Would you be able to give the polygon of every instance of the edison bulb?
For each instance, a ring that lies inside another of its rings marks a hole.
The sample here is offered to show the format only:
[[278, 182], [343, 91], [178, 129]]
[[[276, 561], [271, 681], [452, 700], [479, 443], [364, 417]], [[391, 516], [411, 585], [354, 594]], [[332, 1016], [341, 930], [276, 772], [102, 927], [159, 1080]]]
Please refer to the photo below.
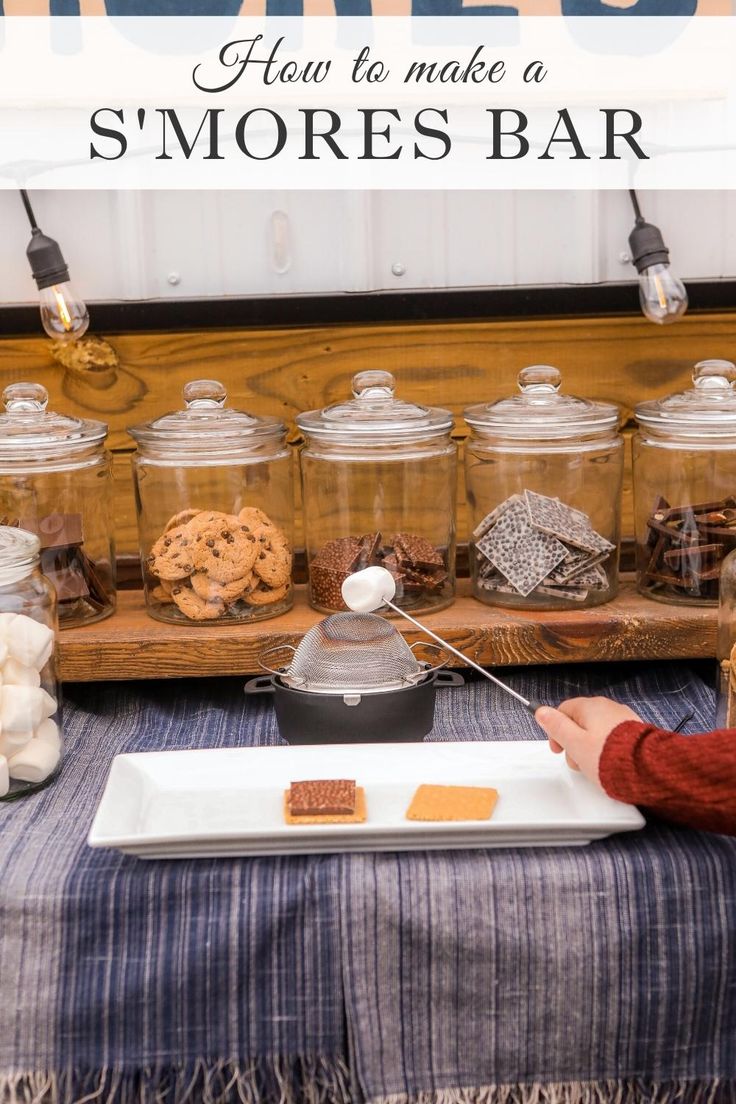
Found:
[[40, 289], [40, 308], [42, 324], [49, 337], [62, 342], [70, 342], [78, 339], [86, 332], [89, 325], [89, 315], [85, 303], [76, 293], [71, 283], [67, 281]]
[[658, 324], [668, 324], [674, 322], [687, 310], [688, 298], [684, 285], [671, 271], [669, 264], [663, 263], [656, 263], [643, 269], [639, 277], [639, 292], [642, 311], [649, 320]]

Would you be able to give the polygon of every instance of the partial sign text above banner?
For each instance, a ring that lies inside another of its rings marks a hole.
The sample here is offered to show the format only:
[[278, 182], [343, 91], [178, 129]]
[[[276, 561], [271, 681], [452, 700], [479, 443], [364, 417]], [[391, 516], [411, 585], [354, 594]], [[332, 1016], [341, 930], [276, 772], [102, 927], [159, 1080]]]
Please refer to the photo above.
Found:
[[11, 18], [0, 27], [0, 185], [7, 188], [178, 188], [401, 189], [732, 188], [736, 174], [736, 17], [631, 19], [537, 17], [506, 19], [480, 16], [471, 20], [447, 17], [299, 18]]

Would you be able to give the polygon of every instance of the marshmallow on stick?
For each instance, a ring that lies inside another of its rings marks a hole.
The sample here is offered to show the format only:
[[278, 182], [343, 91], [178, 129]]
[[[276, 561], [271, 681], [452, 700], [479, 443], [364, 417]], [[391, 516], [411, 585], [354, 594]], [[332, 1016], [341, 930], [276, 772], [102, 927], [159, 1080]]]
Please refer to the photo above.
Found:
[[379, 566], [372, 566], [356, 572], [346, 577], [342, 584], [342, 597], [349, 609], [361, 613], [368, 613], [380, 608], [387, 601], [392, 601], [395, 595], [396, 587], [395, 580], [388, 570]]

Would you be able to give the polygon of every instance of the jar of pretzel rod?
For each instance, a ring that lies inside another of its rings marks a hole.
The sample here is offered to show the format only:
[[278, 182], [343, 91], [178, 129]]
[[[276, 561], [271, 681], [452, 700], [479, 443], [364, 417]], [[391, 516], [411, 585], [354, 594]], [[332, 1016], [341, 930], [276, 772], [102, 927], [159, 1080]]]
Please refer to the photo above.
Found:
[[633, 472], [638, 588], [644, 595], [670, 604], [715, 605], [718, 601], [721, 565], [728, 553], [736, 548], [736, 366], [728, 360], [713, 359], [699, 362], [692, 371], [692, 387], [680, 392], [638, 404], [633, 411], [639, 427], [632, 441]]
[[194, 626], [205, 623], [231, 624], [256, 621], [279, 615], [291, 607], [293, 600], [292, 577], [292, 457], [286, 442], [286, 425], [280, 420], [235, 409], [228, 404], [226, 390], [217, 380], [194, 380], [184, 386], [184, 407], [129, 430], [138, 446], [133, 462], [140, 546], [147, 610], [157, 620]]
[[484, 603], [520, 609], [567, 610], [596, 606], [615, 597], [618, 585], [621, 495], [624, 449], [618, 429], [619, 411], [615, 405], [567, 395], [561, 388], [561, 373], [554, 367], [541, 365], [525, 368], [518, 375], [518, 394], [467, 408], [464, 416], [470, 432], [465, 451], [466, 492], [470, 517], [469, 552], [473, 594]]

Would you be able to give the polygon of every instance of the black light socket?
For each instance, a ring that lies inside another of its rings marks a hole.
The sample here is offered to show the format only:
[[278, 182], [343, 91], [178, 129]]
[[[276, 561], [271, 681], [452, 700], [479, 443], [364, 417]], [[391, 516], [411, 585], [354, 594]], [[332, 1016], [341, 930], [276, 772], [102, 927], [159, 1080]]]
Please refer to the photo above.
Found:
[[656, 264], [669, 264], [669, 251], [665, 244], [661, 233], [658, 227], [638, 218], [629, 238], [629, 245], [632, 262], [640, 275], [647, 268]]
[[58, 244], [55, 240], [42, 233], [38, 227], [33, 227], [32, 236], [26, 252], [31, 266], [33, 276], [39, 290], [55, 285], [69, 281], [69, 271]]

